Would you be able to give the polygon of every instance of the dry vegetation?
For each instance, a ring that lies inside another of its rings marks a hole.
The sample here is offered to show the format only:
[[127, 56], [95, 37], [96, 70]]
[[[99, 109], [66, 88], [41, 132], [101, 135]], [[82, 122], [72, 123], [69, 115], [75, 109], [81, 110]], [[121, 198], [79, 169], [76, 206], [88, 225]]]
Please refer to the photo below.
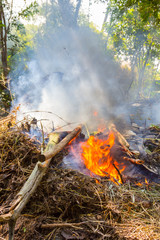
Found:
[[[62, 159], [67, 153], [67, 147], [53, 159], [48, 171], [37, 190], [28, 203], [17, 222], [15, 232], [15, 240], [25, 239], [26, 240], [55, 239], [59, 240], [64, 239], [98, 239], [139, 239], [143, 240], [152, 239], [156, 240], [160, 239], [160, 224], [159, 220], [160, 210], [160, 185], [149, 185], [145, 184], [140, 187], [129, 182], [121, 186], [118, 186], [106, 179], [96, 179], [70, 169], [63, 169], [61, 166]], [[7, 213], [9, 204], [28, 178], [36, 163], [39, 151], [31, 139], [24, 134], [16, 127], [8, 129], [8, 120], [3, 120], [3, 124], [1, 124], [0, 143], [0, 152], [1, 156], [0, 163], [0, 201], [1, 205], [0, 210], [0, 214]], [[0, 239], [6, 239], [8, 234], [8, 224], [0, 224]]]

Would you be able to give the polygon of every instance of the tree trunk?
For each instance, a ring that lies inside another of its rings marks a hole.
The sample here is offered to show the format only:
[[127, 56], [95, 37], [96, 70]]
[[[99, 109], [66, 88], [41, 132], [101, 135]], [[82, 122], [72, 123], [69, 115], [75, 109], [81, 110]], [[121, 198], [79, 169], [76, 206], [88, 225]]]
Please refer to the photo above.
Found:
[[103, 23], [101, 30], [103, 32], [105, 28], [105, 23], [108, 21], [108, 24], [109, 28], [107, 32], [107, 37], [105, 43], [106, 41], [106, 47], [107, 49], [109, 37], [111, 36], [111, 32], [112, 22], [112, 14], [114, 13], [111, 13], [109, 21], [108, 20], [109, 15], [109, 14], [111, 10], [111, 6], [109, 5], [106, 10], [106, 12]]
[[105, 23], [106, 23], [108, 19], [109, 13], [111, 9], [110, 5], [109, 4], [106, 10], [106, 11], [103, 22], [101, 30], [103, 32], [105, 27]]
[[145, 69], [149, 59], [151, 47], [152, 45], [152, 43], [150, 43], [150, 44], [147, 51], [145, 60], [144, 65], [143, 65], [141, 70], [139, 74], [138, 81], [138, 89], [139, 91], [138, 96], [139, 96], [142, 90], [142, 86], [145, 70]]
[[4, 91], [4, 95], [2, 101], [1, 100], [3, 107], [7, 110], [9, 110], [9, 104], [7, 103], [11, 102], [11, 95], [9, 89], [7, 75], [8, 75], [8, 71], [7, 54], [7, 34], [8, 30], [7, 29], [6, 22], [3, 5], [2, 4], [2, 0], [0, 0], [0, 25], [1, 23], [0, 30], [0, 51], [1, 67], [1, 74], [0, 91]]
[[82, 0], [77, 0], [77, 4], [75, 14], [75, 21], [74, 19], [75, 25], [77, 25], [79, 12], [81, 5]]
[[71, 3], [70, 4], [70, 0], [58, 0], [58, 4], [60, 9], [62, 20], [62, 24], [66, 27], [72, 28], [74, 25], [73, 7]]
[[[8, 65], [7, 67], [7, 37], [6, 26], [6, 22], [3, 8], [2, 3], [2, 1], [0, 1], [0, 25], [1, 23], [0, 30], [0, 41], [1, 55], [2, 69], [4, 80], [4, 86], [1, 87], [3, 88], [7, 87], [7, 73], [8, 75], [7, 69]], [[4, 26], [1, 25], [3, 24]]]

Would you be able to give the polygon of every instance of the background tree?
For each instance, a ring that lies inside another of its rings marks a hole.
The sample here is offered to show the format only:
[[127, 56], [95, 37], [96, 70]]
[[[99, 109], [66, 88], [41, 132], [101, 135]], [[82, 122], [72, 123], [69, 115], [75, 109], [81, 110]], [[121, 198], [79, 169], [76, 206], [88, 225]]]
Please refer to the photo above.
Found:
[[125, 12], [129, 9], [134, 7], [136, 4], [137, 8], [137, 9], [143, 22], [148, 22], [148, 21], [157, 26], [160, 24], [160, 13], [159, 15], [160, 9], [160, 1], [158, 0], [140, 0], [142, 1], [136, 0], [116, 0], [115, 2], [117, 5], [121, 13]]
[[[109, 20], [103, 25], [103, 29], [105, 29], [108, 38], [110, 42], [110, 47], [113, 47], [115, 54], [120, 61], [125, 60], [129, 61], [131, 68], [132, 79], [132, 83], [136, 84], [139, 90], [139, 93], [141, 93], [144, 85], [143, 80], [146, 72], [151, 63], [157, 62], [160, 54], [159, 40], [160, 38], [160, 33], [159, 28], [151, 21], [146, 21], [145, 23], [139, 11], [139, 6], [134, 3], [134, 7], [128, 8], [122, 11], [121, 5], [117, 5], [117, 1], [112, 0], [108, 6], [109, 10]], [[137, 75], [137, 78], [135, 78], [135, 71]], [[123, 1], [119, 1], [120, 3]], [[121, 58], [118, 57], [121, 56]]]
[[9, 2], [5, 0], [0, 0], [0, 72], [1, 76], [0, 87], [0, 93], [1, 107], [5, 107], [6, 109], [9, 107], [11, 100], [11, 94], [9, 90], [8, 82], [9, 82], [8, 76], [9, 70], [10, 70], [8, 65], [10, 58], [14, 55], [15, 49], [22, 46], [22, 42], [19, 37], [17, 33], [25, 29], [23, 24], [21, 23], [20, 19], [23, 18], [28, 18], [34, 15], [38, 11], [37, 9], [38, 5], [35, 1], [28, 6], [20, 12], [16, 13], [13, 10], [14, 4], [16, 4], [17, 3], [12, 0]]

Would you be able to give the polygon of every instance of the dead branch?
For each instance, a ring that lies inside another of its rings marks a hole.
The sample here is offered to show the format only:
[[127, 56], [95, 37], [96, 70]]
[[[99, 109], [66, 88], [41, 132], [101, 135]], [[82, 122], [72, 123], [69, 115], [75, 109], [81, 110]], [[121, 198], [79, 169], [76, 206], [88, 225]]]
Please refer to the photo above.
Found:
[[2, 215], [0, 215], [0, 222], [8, 222], [10, 219], [12, 215], [12, 213], [10, 211], [9, 213]]
[[81, 126], [80, 126], [76, 128], [69, 134], [59, 143], [53, 147], [52, 151], [46, 152], [44, 156], [46, 160], [44, 162], [40, 162], [38, 161], [30, 176], [20, 191], [16, 196], [15, 200], [11, 203], [11, 205], [9, 213], [2, 215], [0, 215], [0, 221], [3, 222], [8, 222], [9, 226], [9, 240], [13, 240], [14, 236], [14, 230], [16, 221], [32, 195], [35, 191], [40, 183], [42, 178], [45, 174], [48, 168], [52, 158], [53, 157], [58, 153], [76, 136], [81, 132]]
[[43, 224], [42, 223], [41, 228], [50, 229], [57, 227], [70, 227], [74, 228], [79, 226], [83, 224], [85, 224], [85, 222], [75, 223], [68, 223], [64, 222], [66, 223], [62, 222], [64, 223], [57, 223], [47, 224]]
[[114, 163], [113, 164], [114, 168], [116, 169], [118, 173], [122, 184], [124, 183], [122, 176], [118, 168], [116, 167]]
[[44, 154], [40, 155], [39, 160], [42, 161], [47, 160], [53, 157], [65, 147], [69, 142], [81, 132], [81, 126], [80, 126], [75, 129], [69, 134], [58, 144], [54, 146], [51, 150], [44, 152]]
[[[81, 225], [90, 223], [90, 221], [86, 221], [82, 222], [76, 223], [71, 223], [63, 222], [61, 223], [57, 222], [49, 224], [43, 224], [42, 223], [41, 228], [50, 229], [54, 228], [55, 227], [73, 227], [73, 228]], [[91, 221], [92, 224], [93, 222], [96, 223], [104, 223], [104, 221]]]
[[125, 157], [123, 157], [123, 159], [131, 162], [131, 163], [138, 164], [143, 164], [144, 162], [144, 161], [140, 159], [136, 159]]
[[113, 131], [118, 139], [117, 138], [118, 141], [121, 145], [127, 147], [125, 148], [129, 148], [129, 143], [127, 141], [122, 135], [116, 128], [114, 124], [110, 124], [108, 128], [109, 128], [109, 130]]

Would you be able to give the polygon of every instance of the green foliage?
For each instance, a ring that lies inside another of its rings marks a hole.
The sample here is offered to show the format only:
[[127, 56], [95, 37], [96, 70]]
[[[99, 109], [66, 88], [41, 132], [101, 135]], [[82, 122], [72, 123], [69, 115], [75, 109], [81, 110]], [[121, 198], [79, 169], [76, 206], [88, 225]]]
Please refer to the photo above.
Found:
[[[1, 115], [1, 110], [4, 109], [9, 109], [11, 105], [11, 94], [9, 90], [10, 89], [1, 89], [0, 87], [0, 113]], [[1, 79], [3, 79], [3, 76], [1, 76]]]
[[108, 34], [109, 42], [110, 43], [109, 47], [112, 47], [115, 51], [116, 56], [120, 59], [127, 60], [130, 64], [132, 73], [137, 73], [137, 86], [139, 89], [141, 91], [145, 85], [144, 79], [147, 75], [146, 73], [151, 70], [150, 67], [152, 67], [152, 71], [155, 66], [153, 63], [157, 62], [160, 55], [160, 45], [159, 47], [160, 32], [159, 28], [154, 24], [152, 20], [144, 21], [139, 10], [139, 4], [134, 0], [134, 4], [126, 5], [129, 7], [124, 8], [124, 4], [126, 1], [111, 0], [109, 5], [110, 15], [110, 20], [105, 23], [105, 29]]
[[158, 26], [160, 23], [160, 1], [158, 0], [140, 0], [142, 1], [136, 0], [115, 0], [115, 2], [119, 8], [120, 12], [122, 13], [127, 11], [128, 9], [133, 8], [134, 8], [135, 4], [137, 7], [137, 9], [143, 22], [145, 23], [149, 21], [150, 22], [152, 21], [153, 24]]
[[33, 16], [39, 12], [39, 6], [37, 2], [35, 0], [34, 2], [30, 4], [30, 5], [20, 12], [19, 12], [18, 16], [24, 18], [28, 20], [32, 18]]
[[159, 131], [160, 131], [160, 126], [158, 125], [151, 124], [150, 127], [151, 128], [153, 128]]
[[[1, 6], [1, 15], [3, 15], [3, 21], [4, 22], [0, 21], [0, 26], [1, 34], [0, 41], [3, 47], [4, 45], [5, 47], [5, 56], [7, 56], [5, 63], [2, 56], [0, 66], [2, 66], [0, 70], [1, 76], [1, 83], [4, 79], [2, 78], [7, 79], [6, 73], [8, 74], [10, 70], [16, 70], [17, 68], [16, 60], [18, 59], [17, 63], [22, 61], [22, 55], [26, 55], [26, 52], [25, 54], [27, 48], [32, 48], [31, 43], [31, 37], [27, 36], [26, 38], [26, 30], [24, 25], [21, 21], [21, 19], [25, 19], [29, 20], [29, 19], [33, 18], [34, 15], [38, 13], [38, 5], [36, 1], [32, 2], [28, 7], [26, 2], [26, 8], [19, 12], [13, 12], [13, 6], [11, 1], [11, 3], [7, 1], [2, 1], [0, 2]], [[11, 101], [10, 91], [6, 89], [9, 87], [6, 85], [9, 85], [5, 83], [0, 85], [0, 100], [2, 104], [5, 108], [10, 105], [9, 101]], [[20, 65], [25, 65], [25, 63], [23, 64]], [[16, 76], [13, 73], [14, 77]], [[26, 58], [23, 59], [27, 59], [27, 56]]]
[[9, 66], [11, 70], [12, 75], [11, 77], [15, 82], [21, 73], [26, 72], [28, 67], [27, 64], [32, 56], [34, 52], [35, 46], [35, 41], [36, 35], [38, 31], [38, 26], [34, 25], [29, 25], [29, 24], [25, 26], [25, 32], [21, 31], [17, 31], [17, 36], [20, 42], [20, 44], [16, 47], [10, 49], [9, 51], [8, 60]]

